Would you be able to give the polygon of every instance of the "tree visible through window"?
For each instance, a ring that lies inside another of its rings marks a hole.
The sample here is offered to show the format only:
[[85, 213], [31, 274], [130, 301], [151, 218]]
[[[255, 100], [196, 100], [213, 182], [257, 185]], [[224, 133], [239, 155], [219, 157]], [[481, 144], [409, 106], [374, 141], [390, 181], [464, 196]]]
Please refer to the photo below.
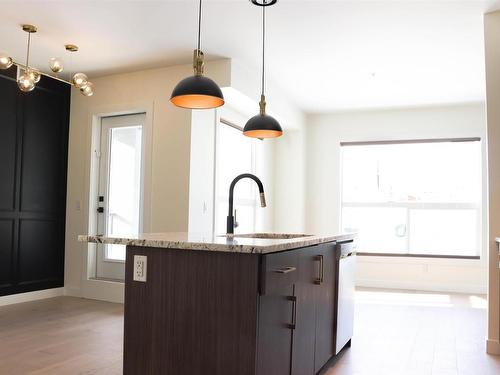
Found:
[[434, 141], [409, 143], [405, 142], [342, 144], [342, 228], [346, 231], [355, 231], [359, 233], [358, 252], [442, 256], [478, 256], [480, 247], [481, 159], [481, 145], [479, 140], [462, 141]]

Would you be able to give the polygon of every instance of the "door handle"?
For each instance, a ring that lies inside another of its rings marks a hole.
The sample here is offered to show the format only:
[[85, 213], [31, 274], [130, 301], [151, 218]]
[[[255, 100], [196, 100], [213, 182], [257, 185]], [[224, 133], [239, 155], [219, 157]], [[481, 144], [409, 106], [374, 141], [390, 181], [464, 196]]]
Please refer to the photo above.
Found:
[[290, 329], [295, 330], [296, 328], [297, 308], [297, 297], [295, 296], [288, 296], [287, 299], [288, 300], [292, 302], [292, 323], [287, 324], [287, 327]]
[[319, 261], [319, 274], [317, 278], [316, 278], [314, 282], [316, 285], [320, 285], [323, 283], [324, 279], [324, 259], [323, 255], [318, 255], [315, 259]]

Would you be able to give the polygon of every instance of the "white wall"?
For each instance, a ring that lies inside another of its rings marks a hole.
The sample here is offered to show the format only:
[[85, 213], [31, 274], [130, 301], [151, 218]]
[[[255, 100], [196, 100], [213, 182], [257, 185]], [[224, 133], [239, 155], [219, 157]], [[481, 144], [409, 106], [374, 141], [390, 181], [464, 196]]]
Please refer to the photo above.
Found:
[[485, 32], [487, 107], [488, 157], [489, 199], [489, 235], [487, 245], [489, 252], [488, 317], [488, 333], [487, 348], [490, 353], [500, 354], [500, 290], [499, 257], [498, 246], [495, 242], [495, 237], [500, 237], [500, 11], [485, 15]]
[[[77, 242], [77, 235], [91, 233], [93, 228], [89, 227], [89, 202], [91, 209], [93, 203], [90, 199], [90, 170], [95, 158], [91, 151], [92, 129], [98, 121], [98, 116], [134, 112], [146, 112], [146, 164], [144, 208], [144, 232], [188, 231], [191, 126], [191, 111], [174, 107], [169, 101], [171, 91], [180, 79], [193, 74], [191, 64], [109, 76], [93, 79], [96, 88], [94, 96], [88, 98], [81, 95], [75, 90], [72, 95], [69, 144], [65, 268], [65, 286], [68, 294], [115, 300], [121, 300], [124, 288], [118, 284], [87, 281], [87, 244]], [[222, 86], [230, 86], [230, 60], [221, 60], [207, 63], [205, 72]]]
[[[306, 231], [313, 233], [337, 232], [340, 228], [339, 215], [341, 206], [340, 195], [340, 141], [363, 141], [465, 137], [481, 137], [483, 144], [483, 161], [486, 157], [485, 142], [486, 129], [484, 105], [477, 103], [443, 107], [414, 108], [393, 110], [356, 112], [321, 115], [310, 115], [307, 119], [307, 156]], [[485, 255], [484, 249], [482, 260], [411, 259], [405, 258], [359, 257], [357, 276], [358, 284], [367, 286], [450, 291], [485, 292], [487, 279]], [[483, 208], [483, 222], [486, 222], [486, 210]], [[486, 182], [483, 191], [483, 196], [486, 197]], [[487, 171], [483, 172], [485, 183]]]
[[191, 137], [190, 164], [189, 210], [189, 220], [188, 231], [196, 233], [211, 233], [214, 229], [214, 223], [213, 219], [214, 211], [215, 154], [216, 128], [217, 117], [216, 112], [212, 111], [192, 110]]

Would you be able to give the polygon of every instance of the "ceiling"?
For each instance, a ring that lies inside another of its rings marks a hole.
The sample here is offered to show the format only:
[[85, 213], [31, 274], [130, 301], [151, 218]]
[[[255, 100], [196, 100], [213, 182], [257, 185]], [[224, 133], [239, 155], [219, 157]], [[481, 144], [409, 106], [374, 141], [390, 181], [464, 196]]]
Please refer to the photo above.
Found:
[[[481, 101], [485, 97], [483, 30], [483, 14], [499, 5], [500, 1], [452, 1], [444, 0], [422, 1], [385, 1], [281, 0], [268, 11], [268, 52], [267, 59], [268, 77], [283, 88], [297, 106], [308, 112], [322, 112]], [[45, 68], [49, 57], [60, 56], [71, 71], [84, 71], [92, 77], [115, 73], [191, 62], [197, 31], [197, 0], [131, 1], [89, 1], [77, 0], [55, 1], [5, 1], [1, 2], [0, 25], [0, 51], [6, 51], [17, 60], [24, 59], [26, 36], [18, 26], [22, 23], [33, 23], [40, 29], [33, 39], [32, 59], [34, 67]], [[254, 6], [247, 0], [204, 0], [202, 47], [208, 59], [235, 58], [254, 68], [260, 67], [260, 8]], [[80, 51], [70, 57], [63, 47], [66, 42], [80, 45]]]

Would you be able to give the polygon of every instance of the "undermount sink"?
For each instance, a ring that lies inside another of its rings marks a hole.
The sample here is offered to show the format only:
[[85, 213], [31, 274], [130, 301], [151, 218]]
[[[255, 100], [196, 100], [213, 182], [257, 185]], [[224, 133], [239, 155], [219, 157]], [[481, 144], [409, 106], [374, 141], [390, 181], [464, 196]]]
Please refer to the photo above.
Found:
[[307, 237], [311, 237], [313, 235], [303, 234], [299, 234], [277, 233], [251, 233], [249, 234], [236, 234], [222, 235], [222, 237], [243, 238], [269, 239], [291, 239]]

